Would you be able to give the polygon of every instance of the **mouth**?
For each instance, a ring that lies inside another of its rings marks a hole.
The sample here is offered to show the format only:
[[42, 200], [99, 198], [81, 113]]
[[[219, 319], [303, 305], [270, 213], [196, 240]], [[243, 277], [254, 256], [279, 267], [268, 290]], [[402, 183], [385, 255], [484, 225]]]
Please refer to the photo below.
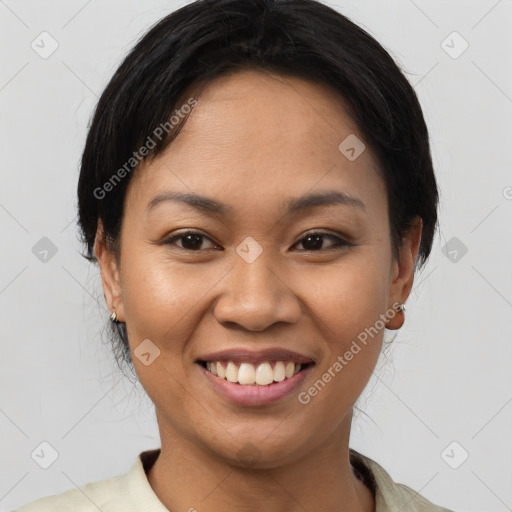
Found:
[[267, 360], [255, 363], [247, 361], [233, 360], [198, 360], [197, 362], [207, 371], [218, 378], [234, 384], [242, 386], [267, 386], [292, 378], [299, 373], [314, 365], [314, 361], [300, 363], [292, 360]]
[[261, 350], [256, 352], [243, 349], [218, 352], [200, 356], [195, 362], [204, 378], [206, 386], [214, 392], [240, 406], [264, 406], [278, 401], [292, 394], [304, 380], [316, 364], [313, 359], [302, 354], [285, 349], [273, 349]]

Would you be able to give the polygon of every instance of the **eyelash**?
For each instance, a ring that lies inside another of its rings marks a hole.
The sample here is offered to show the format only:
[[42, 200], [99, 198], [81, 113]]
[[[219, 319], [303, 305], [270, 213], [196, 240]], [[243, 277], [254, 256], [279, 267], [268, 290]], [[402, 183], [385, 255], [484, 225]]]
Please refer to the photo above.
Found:
[[[345, 240], [333, 234], [322, 231], [309, 231], [300, 239], [294, 245], [298, 244], [310, 236], [320, 236], [335, 242], [332, 246], [326, 249], [312, 250], [304, 250], [301, 252], [324, 252], [350, 246], [352, 245]], [[165, 245], [173, 245], [175, 241], [185, 237], [188, 235], [197, 235], [207, 239], [214, 243], [210, 238], [200, 232], [194, 231], [186, 231], [173, 236], [162, 243]], [[177, 248], [188, 252], [200, 252], [200, 250], [187, 249], [183, 247], [177, 246]]]

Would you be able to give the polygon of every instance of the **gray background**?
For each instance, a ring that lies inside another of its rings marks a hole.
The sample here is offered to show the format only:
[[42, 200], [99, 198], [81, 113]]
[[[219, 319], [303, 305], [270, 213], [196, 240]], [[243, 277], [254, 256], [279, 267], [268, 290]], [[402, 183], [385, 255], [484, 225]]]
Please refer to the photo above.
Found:
[[[407, 484], [431, 500], [457, 511], [512, 511], [512, 342], [512, 174], [511, 157], [512, 71], [512, 1], [351, 0], [328, 3], [364, 27], [382, 43], [402, 65], [420, 97], [431, 135], [433, 157], [441, 192], [440, 229], [429, 264], [417, 278], [407, 305], [406, 323], [399, 333], [388, 361], [383, 360], [358, 405], [366, 411], [355, 420], [351, 445], [380, 463], [398, 481]], [[160, 446], [152, 405], [141, 389], [122, 377], [100, 332], [108, 320], [97, 270], [79, 255], [75, 216], [78, 163], [91, 110], [106, 83], [129, 48], [152, 23], [186, 2], [88, 0], [44, 1], [0, 0], [0, 141], [1, 145], [0, 218], [1, 232], [0, 303], [1, 354], [0, 363], [0, 512], [9, 510], [34, 499], [125, 472], [140, 451]], [[30, 455], [46, 440], [60, 455], [48, 469], [42, 469]], [[59, 45], [53, 54], [44, 59], [30, 46], [34, 40], [39, 52], [51, 49], [52, 40], [39, 34], [46, 30]], [[466, 40], [470, 47], [459, 55]]]

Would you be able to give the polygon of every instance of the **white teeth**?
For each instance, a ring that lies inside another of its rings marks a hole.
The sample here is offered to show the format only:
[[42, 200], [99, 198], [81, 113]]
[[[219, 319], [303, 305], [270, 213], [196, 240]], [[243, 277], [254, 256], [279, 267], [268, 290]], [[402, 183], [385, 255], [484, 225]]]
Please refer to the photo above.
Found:
[[226, 363], [221, 361], [208, 361], [206, 365], [207, 370], [222, 379], [227, 380], [232, 383], [238, 383], [241, 385], [268, 385], [274, 382], [281, 382], [286, 378], [290, 378], [300, 371], [303, 365], [289, 361], [276, 361], [272, 368], [272, 362], [268, 361], [255, 365], [247, 362], [237, 363], [230, 361]]
[[241, 363], [238, 372], [238, 382], [243, 385], [248, 385], [253, 384], [256, 380], [256, 372], [254, 366], [251, 364], [243, 362], [245, 363]]
[[226, 370], [226, 379], [230, 382], [234, 383], [238, 382], [238, 369], [236, 365], [231, 361], [229, 361]]
[[285, 378], [285, 366], [283, 362], [281, 361], [277, 361], [275, 366], [274, 369], [274, 379], [275, 381], [280, 382], [284, 380]]
[[274, 375], [272, 367], [269, 363], [265, 362], [265, 363], [260, 364], [256, 370], [256, 383], [260, 385], [267, 385], [272, 383]]
[[287, 378], [291, 378], [294, 374], [295, 369], [295, 365], [293, 362], [289, 362], [286, 364], [285, 371], [285, 377]]
[[216, 366], [217, 374], [220, 378], [224, 379], [226, 375], [226, 373], [225, 369], [222, 365], [220, 361], [211, 364], [214, 364]]

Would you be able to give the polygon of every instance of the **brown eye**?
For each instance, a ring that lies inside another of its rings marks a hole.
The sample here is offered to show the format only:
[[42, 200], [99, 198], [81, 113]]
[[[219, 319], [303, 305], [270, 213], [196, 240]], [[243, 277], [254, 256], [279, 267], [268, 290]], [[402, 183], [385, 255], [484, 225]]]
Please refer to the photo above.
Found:
[[182, 244], [177, 247], [189, 251], [197, 251], [201, 250], [204, 240], [209, 240], [213, 247], [208, 248], [213, 248], [218, 247], [205, 235], [201, 233], [193, 231], [188, 231], [173, 236], [164, 242], [165, 245], [176, 245], [176, 241], [180, 240]]
[[[337, 249], [338, 248], [351, 245], [343, 239], [330, 233], [322, 232], [309, 232], [301, 240], [293, 245], [302, 245], [305, 251], [319, 252], [320, 251]], [[164, 242], [165, 245], [174, 245], [181, 249], [189, 251], [198, 252], [203, 249], [210, 249], [219, 247], [205, 235], [199, 232], [191, 231], [186, 231], [171, 237]], [[328, 248], [324, 247], [326, 238], [332, 242]], [[203, 247], [204, 241], [210, 241], [211, 247]]]
[[[303, 237], [297, 244], [302, 244], [302, 245], [306, 251], [310, 251], [329, 250], [339, 248], [337, 247], [349, 246], [350, 244], [341, 238], [332, 234], [323, 232], [310, 232]], [[329, 239], [335, 243], [326, 249], [323, 247], [324, 239]]]

